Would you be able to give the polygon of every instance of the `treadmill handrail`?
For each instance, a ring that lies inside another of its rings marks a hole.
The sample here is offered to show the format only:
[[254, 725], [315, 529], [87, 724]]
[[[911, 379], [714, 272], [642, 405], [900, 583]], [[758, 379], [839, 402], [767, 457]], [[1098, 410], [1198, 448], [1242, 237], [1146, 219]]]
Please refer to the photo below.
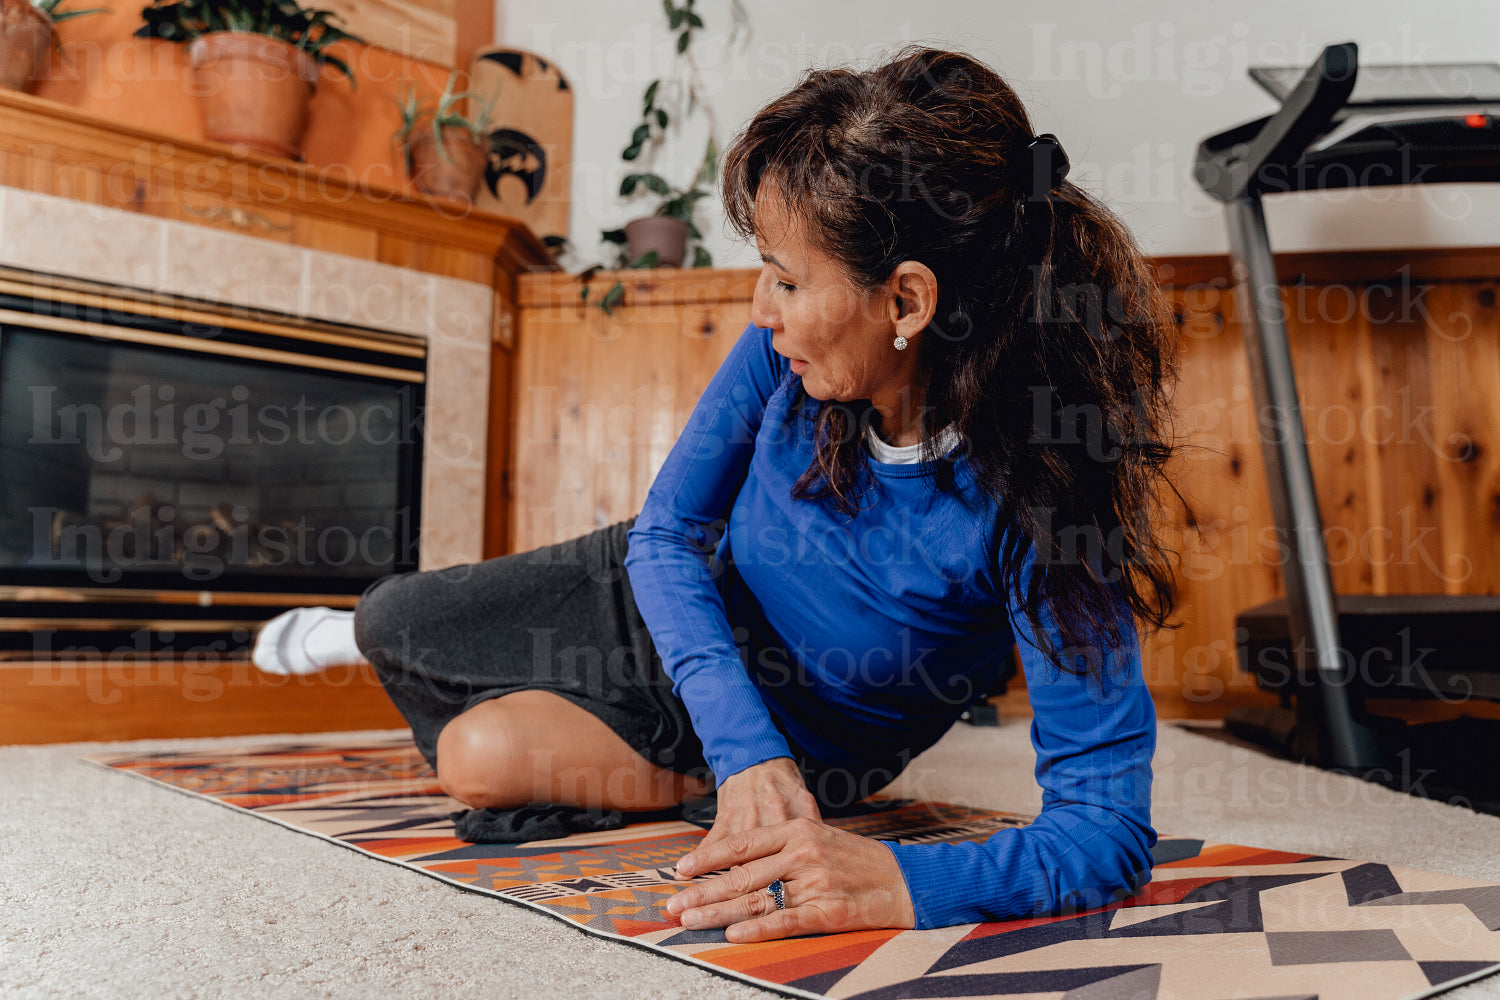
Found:
[[1244, 133], [1242, 128], [1225, 133], [1232, 141], [1215, 148], [1212, 137], [1200, 143], [1194, 169], [1195, 178], [1208, 194], [1226, 203], [1275, 186], [1266, 183], [1278, 173], [1288, 171], [1346, 103], [1355, 86], [1358, 67], [1357, 43], [1347, 42], [1326, 46], [1278, 112], [1264, 119], [1264, 123], [1249, 141], [1237, 141]]

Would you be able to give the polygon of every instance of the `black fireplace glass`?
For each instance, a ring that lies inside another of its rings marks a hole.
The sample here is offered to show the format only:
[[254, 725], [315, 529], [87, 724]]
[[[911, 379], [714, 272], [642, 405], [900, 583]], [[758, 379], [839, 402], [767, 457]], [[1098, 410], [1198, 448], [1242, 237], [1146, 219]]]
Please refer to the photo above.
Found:
[[420, 383], [359, 374], [357, 365], [295, 365], [231, 356], [7, 325], [0, 333], [0, 582], [83, 587], [132, 585], [213, 590], [354, 593], [384, 574], [415, 567], [416, 501], [420, 476]]

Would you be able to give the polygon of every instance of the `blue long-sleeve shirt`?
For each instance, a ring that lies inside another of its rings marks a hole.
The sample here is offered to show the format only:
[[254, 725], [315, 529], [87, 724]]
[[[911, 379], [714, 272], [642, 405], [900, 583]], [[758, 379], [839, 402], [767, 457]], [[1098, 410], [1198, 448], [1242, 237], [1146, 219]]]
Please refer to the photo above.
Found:
[[875, 482], [852, 520], [827, 501], [795, 500], [790, 490], [815, 457], [811, 407], [793, 411], [799, 379], [771, 348], [771, 332], [749, 325], [703, 393], [650, 489], [629, 536], [625, 565], [638, 607], [719, 783], [749, 766], [791, 753], [783, 730], [819, 761], [852, 769], [906, 760], [935, 743], [976, 695], [987, 691], [1014, 645], [1019, 647], [1034, 719], [1031, 730], [1044, 806], [1027, 827], [1002, 830], [983, 843], [889, 845], [914, 902], [918, 928], [1029, 916], [1104, 903], [1139, 889], [1150, 877], [1150, 789], [1156, 725], [1132, 619], [1121, 612], [1128, 642], [1107, 652], [1096, 680], [1055, 670], [1040, 653], [1018, 601], [1000, 586], [996, 507], [979, 489], [962, 454], [953, 465], [956, 492], [940, 493], [925, 475], [929, 466], [868, 461]]

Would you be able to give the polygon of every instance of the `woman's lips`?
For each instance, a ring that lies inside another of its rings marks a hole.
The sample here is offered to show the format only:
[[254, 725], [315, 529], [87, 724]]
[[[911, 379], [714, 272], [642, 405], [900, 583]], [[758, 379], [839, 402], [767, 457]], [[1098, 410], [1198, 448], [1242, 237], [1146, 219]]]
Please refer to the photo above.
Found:
[[794, 374], [802, 374], [808, 366], [808, 362], [798, 359], [790, 359], [790, 367]]

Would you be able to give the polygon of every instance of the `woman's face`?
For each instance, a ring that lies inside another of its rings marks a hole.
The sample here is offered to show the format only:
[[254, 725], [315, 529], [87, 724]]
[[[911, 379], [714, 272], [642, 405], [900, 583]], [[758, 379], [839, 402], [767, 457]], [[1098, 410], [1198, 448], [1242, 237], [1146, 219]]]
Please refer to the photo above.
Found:
[[772, 330], [772, 349], [791, 360], [793, 371], [800, 375], [809, 397], [845, 401], [883, 397], [911, 382], [917, 351], [894, 349], [896, 309], [893, 295], [883, 287], [868, 293], [852, 284], [834, 261], [807, 244], [799, 220], [790, 215], [783, 200], [772, 184], [761, 184], [755, 203], [756, 243], [764, 263], [753, 297], [750, 319], [754, 325]]

